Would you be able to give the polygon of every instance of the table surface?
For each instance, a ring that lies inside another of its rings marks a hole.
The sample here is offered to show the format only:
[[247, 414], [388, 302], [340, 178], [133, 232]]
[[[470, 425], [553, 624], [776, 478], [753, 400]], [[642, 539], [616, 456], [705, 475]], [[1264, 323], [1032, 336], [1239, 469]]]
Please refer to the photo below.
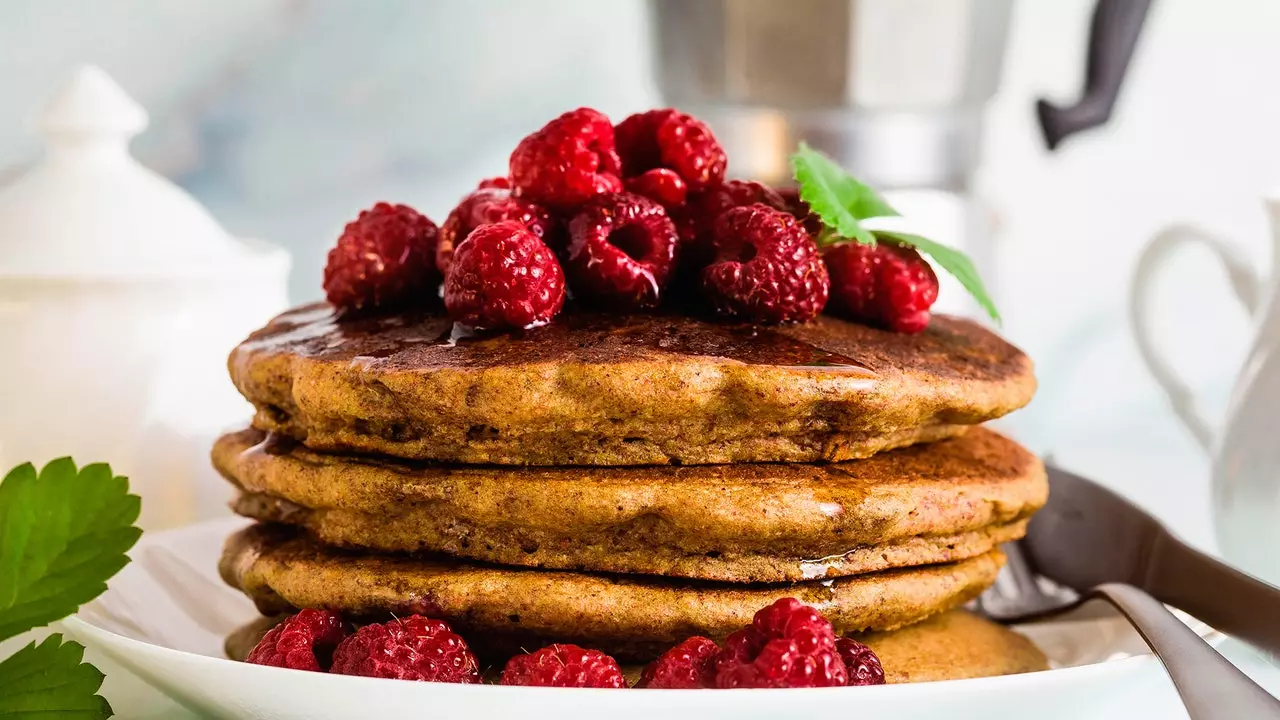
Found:
[[[1148, 432], [1122, 433], [1089, 431], [1094, 434], [1055, 433], [1054, 447], [1031, 447], [1039, 453], [1052, 455], [1055, 463], [1104, 483], [1147, 508], [1189, 542], [1210, 552], [1215, 551], [1209, 502], [1208, 461], [1190, 440], [1170, 436], [1170, 425], [1160, 423]], [[197, 717], [185, 711], [108, 661], [89, 655], [109, 675], [103, 690], [119, 716], [141, 720]], [[1229, 640], [1220, 647], [1221, 652], [1272, 693], [1280, 697], [1280, 662], [1272, 661], [1239, 641]], [[1107, 717], [1167, 719], [1187, 717], [1170, 682], [1158, 694], [1135, 703], [1132, 707], [1114, 707]]]

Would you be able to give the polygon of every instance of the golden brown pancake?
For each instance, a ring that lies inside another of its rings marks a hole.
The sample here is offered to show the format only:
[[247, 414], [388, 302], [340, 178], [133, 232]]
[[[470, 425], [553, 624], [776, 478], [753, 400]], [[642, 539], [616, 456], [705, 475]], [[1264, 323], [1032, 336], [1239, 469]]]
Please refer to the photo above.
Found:
[[[869, 645], [879, 656], [889, 684], [975, 678], [1033, 672], [1048, 669], [1047, 658], [1030, 640], [1010, 629], [963, 610], [953, 610], [898, 630], [880, 633], [855, 634], [856, 638]], [[282, 619], [262, 617], [235, 631], [227, 638], [225, 648], [229, 658], [243, 661], [265, 633]], [[638, 681], [642, 665], [623, 666], [631, 686]], [[492, 669], [504, 667], [506, 657], [489, 658]]]
[[325, 544], [384, 552], [435, 552], [500, 564], [560, 569], [660, 575], [734, 582], [789, 582], [954, 561], [983, 554], [1024, 534], [1026, 519], [1046, 502], [1047, 486], [1042, 463], [1016, 443], [986, 428], [977, 428], [959, 438], [887, 452], [865, 460], [827, 465], [778, 464], [610, 468], [512, 468], [444, 466], [320, 454], [286, 439], [251, 429], [223, 436], [214, 446], [213, 462], [221, 473], [244, 491], [233, 507], [244, 516], [301, 526]]
[[782, 597], [795, 597], [820, 609], [840, 632], [897, 629], [975, 599], [993, 581], [1004, 559], [999, 550], [960, 562], [786, 585], [741, 585], [462, 564], [455, 561], [355, 553], [331, 549], [286, 526], [256, 524], [228, 539], [219, 568], [224, 579], [254, 600], [262, 614], [272, 615], [298, 608], [327, 608], [355, 618], [377, 618], [416, 613], [447, 620], [462, 634], [496, 644], [506, 641], [508, 650], [546, 641], [571, 642], [602, 650], [621, 659], [647, 660], [693, 634], [720, 638], [750, 622], [755, 612]]
[[1027, 404], [1036, 386], [1031, 361], [1016, 348], [971, 321], [936, 315], [927, 331], [913, 336], [888, 332], [826, 316], [806, 324], [768, 328], [708, 322], [682, 316], [604, 315], [567, 312], [547, 326], [522, 333], [456, 339], [449, 318], [437, 314], [339, 320], [327, 305], [311, 305], [287, 312], [251, 336], [230, 354], [229, 369], [237, 388], [256, 406], [255, 427], [287, 434], [318, 450], [356, 452], [444, 462], [531, 465], [625, 465], [843, 461], [910, 444], [944, 438]]

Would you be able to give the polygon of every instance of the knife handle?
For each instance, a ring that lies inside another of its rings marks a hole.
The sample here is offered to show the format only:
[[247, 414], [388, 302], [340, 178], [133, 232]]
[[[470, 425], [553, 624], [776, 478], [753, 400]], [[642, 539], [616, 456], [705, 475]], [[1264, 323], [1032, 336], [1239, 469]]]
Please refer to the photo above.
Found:
[[1222, 632], [1252, 644], [1280, 658], [1280, 589], [1233, 568], [1187, 545], [1165, 531], [1157, 536], [1151, 547], [1148, 577], [1139, 585], [1152, 595], [1173, 606], [1177, 607]]
[[1097, 587], [1089, 594], [1113, 604], [1134, 626], [1164, 665], [1180, 696], [1191, 720], [1221, 720], [1227, 718], [1247, 718], [1251, 720], [1280, 720], [1280, 702], [1228, 661], [1167, 610], [1164, 605], [1139, 588], [1122, 583], [1109, 583]]

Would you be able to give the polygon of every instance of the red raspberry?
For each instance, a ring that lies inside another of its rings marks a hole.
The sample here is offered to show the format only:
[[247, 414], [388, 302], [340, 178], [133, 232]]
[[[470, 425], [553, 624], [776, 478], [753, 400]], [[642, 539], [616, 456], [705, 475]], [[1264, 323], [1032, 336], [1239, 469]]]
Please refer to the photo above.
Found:
[[841, 243], [827, 248], [823, 256], [831, 279], [831, 310], [835, 314], [901, 333], [919, 333], [928, 326], [930, 317], [929, 309], [938, 297], [939, 285], [934, 271], [915, 249], [889, 241], [882, 240], [873, 246], [856, 243]]
[[449, 314], [456, 322], [481, 329], [524, 328], [545, 324], [562, 309], [565, 297], [564, 275], [552, 251], [525, 226], [514, 220], [481, 226], [469, 234], [466, 239], [455, 251], [444, 286], [444, 301]]
[[674, 225], [661, 205], [638, 195], [621, 193], [601, 197], [586, 206], [570, 223], [570, 239], [566, 253], [566, 269], [575, 293], [603, 299], [613, 305], [625, 309], [657, 306], [674, 266], [678, 236]]
[[439, 238], [436, 248], [435, 263], [442, 274], [446, 274], [455, 249], [475, 228], [481, 225], [510, 220], [518, 222], [526, 227], [536, 236], [549, 245], [557, 244], [554, 236], [558, 228], [557, 223], [549, 211], [525, 199], [512, 196], [511, 191], [506, 189], [482, 187], [467, 195], [449, 215], [440, 229]]
[[710, 638], [694, 636], [669, 650], [655, 661], [644, 668], [637, 687], [659, 689], [687, 689], [710, 688], [715, 686], [715, 659], [720, 650], [719, 646]]
[[656, 168], [624, 180], [624, 184], [627, 190], [650, 199], [668, 208], [675, 208], [683, 205], [687, 199], [688, 187], [686, 183], [675, 171], [665, 168]]
[[836, 648], [847, 669], [849, 686], [856, 686], [885, 684], [885, 674], [879, 659], [873, 650], [864, 644], [850, 638], [841, 637], [836, 639]]
[[581, 108], [563, 114], [520, 142], [510, 157], [510, 177], [518, 195], [552, 208], [566, 209], [583, 204], [595, 195], [621, 191], [620, 164], [615, 148], [614, 131], [607, 116], [588, 108]]
[[399, 618], [386, 623], [366, 625], [342, 642], [334, 652], [332, 672], [338, 674], [436, 682], [479, 683], [480, 675], [477, 660], [461, 637], [455, 634], [447, 623], [417, 615]]
[[818, 214], [813, 213], [808, 203], [801, 199], [797, 188], [780, 188], [775, 191], [786, 203], [786, 209], [799, 220], [809, 233], [816, 236], [824, 226]]
[[360, 213], [357, 219], [347, 224], [336, 245], [328, 254], [323, 284], [329, 302], [339, 308], [354, 310], [390, 307], [418, 300], [436, 298], [435, 287], [440, 281], [434, 262], [438, 228], [431, 220], [405, 205], [394, 205], [382, 202]]
[[816, 246], [811, 238], [790, 214], [759, 204], [731, 209], [721, 214], [713, 236], [715, 261], [702, 272], [703, 290], [720, 314], [760, 323], [803, 322], [811, 319], [821, 312], [827, 300], [829, 280]]
[[509, 178], [501, 176], [484, 179], [477, 186], [477, 190], [492, 189], [500, 189], [509, 190], [512, 186]]
[[252, 650], [247, 659], [249, 663], [302, 670], [323, 671], [327, 669], [335, 649], [347, 634], [346, 626], [340, 615], [322, 610], [304, 609], [268, 631]]
[[564, 687], [622, 688], [626, 687], [625, 679], [617, 662], [611, 657], [599, 651], [586, 649], [570, 644], [555, 644], [531, 653], [514, 657], [507, 663], [500, 680], [501, 685]]
[[756, 613], [752, 624], [729, 635], [716, 662], [716, 686], [720, 688], [787, 688], [843, 686], [847, 684], [847, 671], [836, 646], [836, 636], [830, 623], [814, 609], [793, 598], [783, 598]]
[[685, 181], [690, 190], [699, 190], [719, 183], [723, 180], [727, 163], [725, 152], [707, 126], [696, 118], [672, 109], [659, 109], [629, 116], [616, 127], [617, 143], [625, 177], [629, 178], [641, 175], [656, 168], [669, 168]]
[[681, 236], [689, 248], [690, 256], [705, 266], [713, 256], [712, 239], [716, 222], [721, 214], [730, 209], [760, 203], [778, 210], [789, 211], [789, 207], [780, 195], [772, 189], [753, 181], [730, 180], [720, 185], [712, 187], [690, 198], [686, 210], [689, 222], [686, 227], [688, 234]]

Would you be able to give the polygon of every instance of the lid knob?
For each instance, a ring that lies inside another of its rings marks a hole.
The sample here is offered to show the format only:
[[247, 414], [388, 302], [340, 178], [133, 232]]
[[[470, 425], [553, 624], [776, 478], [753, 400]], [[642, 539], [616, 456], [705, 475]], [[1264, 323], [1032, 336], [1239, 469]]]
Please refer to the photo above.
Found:
[[60, 137], [115, 139], [126, 141], [146, 129], [149, 120], [146, 111], [135, 101], [99, 66], [85, 65], [78, 68], [49, 101], [39, 120], [38, 128], [52, 140]]

